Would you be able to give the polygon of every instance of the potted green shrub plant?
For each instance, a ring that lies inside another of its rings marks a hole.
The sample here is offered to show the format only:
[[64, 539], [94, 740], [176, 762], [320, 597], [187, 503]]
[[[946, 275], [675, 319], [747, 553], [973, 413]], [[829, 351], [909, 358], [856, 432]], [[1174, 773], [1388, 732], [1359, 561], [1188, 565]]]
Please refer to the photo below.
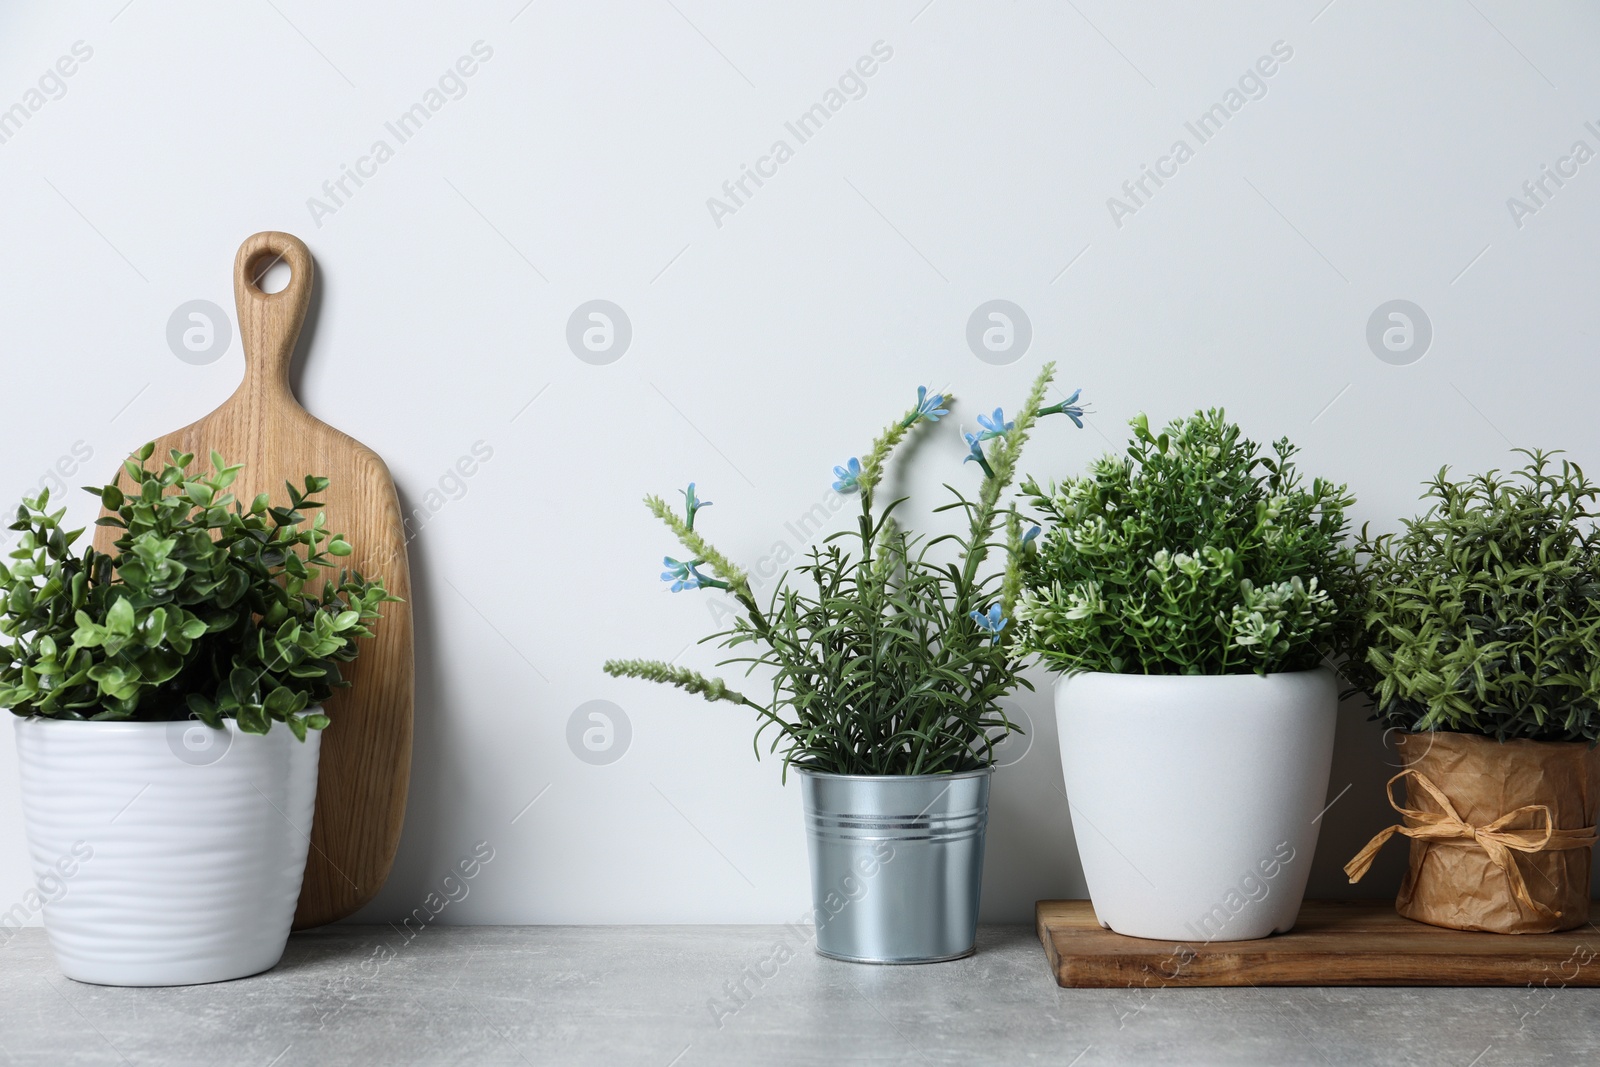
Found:
[[[1399, 914], [1438, 926], [1509, 933], [1549, 932], [1582, 926], [1588, 921], [1592, 848], [1600, 793], [1600, 767], [1593, 748], [1600, 737], [1600, 540], [1595, 527], [1596, 488], [1577, 465], [1542, 451], [1520, 450], [1529, 462], [1510, 476], [1494, 471], [1456, 482], [1442, 469], [1427, 485], [1428, 510], [1396, 532], [1360, 540], [1367, 594], [1364, 631], [1350, 671], [1373, 700], [1377, 717], [1398, 732], [1403, 771], [1390, 782], [1390, 799], [1404, 820], [1380, 833], [1346, 868], [1353, 882], [1363, 876], [1378, 850], [1395, 833], [1411, 838], [1410, 864], [1397, 899]], [[1394, 801], [1393, 785], [1405, 780], [1407, 803]]]
[[1243, 940], [1289, 929], [1295, 920], [1311, 863], [1331, 762], [1337, 703], [1337, 683], [1322, 661], [1348, 646], [1357, 607], [1353, 551], [1345, 544], [1347, 489], [1319, 479], [1303, 485], [1286, 438], [1264, 452], [1217, 409], [1151, 431], [1146, 416], [1136, 416], [1126, 456], [1103, 456], [1086, 474], [1043, 487], [1029, 478], [1022, 491], [1042, 514], [1046, 529], [1022, 564], [1024, 590], [1017, 607], [1021, 648], [1062, 672], [1055, 690], [1064, 778], [1079, 855], [1098, 920], [1120, 934], [1176, 941]]
[[770, 728], [769, 752], [781, 750], [785, 768], [798, 770], [806, 813], [818, 952], [839, 959], [880, 963], [929, 962], [968, 955], [974, 947], [994, 743], [1013, 728], [997, 702], [1022, 680], [1010, 623], [1019, 578], [1014, 568], [985, 567], [993, 550], [1016, 560], [1026, 539], [1014, 508], [1002, 502], [1027, 436], [1040, 416], [1062, 412], [1082, 427], [1076, 393], [1061, 404], [1043, 404], [1054, 365], [1046, 365], [1013, 421], [998, 409], [979, 418], [980, 430], [967, 434], [968, 456], [984, 475], [974, 501], [960, 494], [939, 510], [959, 512], [965, 531], [924, 538], [902, 529], [894, 516], [905, 498], [883, 503], [878, 495], [890, 455], [915, 429], [947, 415], [949, 398], [918, 389], [917, 404], [880, 434], [866, 454], [835, 468], [835, 492], [860, 496], [856, 528], [831, 535], [795, 570], [781, 579], [767, 604], [758, 603], [744, 572], [704, 539], [695, 522], [705, 503], [689, 485], [683, 515], [655, 496], [646, 505], [679, 538], [689, 558], [664, 560], [672, 590], [717, 588], [733, 598], [743, 613], [728, 630], [706, 638], [738, 653], [727, 661], [770, 679], [770, 692], [757, 699], [690, 669], [659, 661], [615, 660], [605, 663], [607, 673], [675, 685], [705, 698], [744, 705], [759, 717], [756, 745]]
[[211, 470], [190, 474], [193, 456], [176, 453], [156, 467], [148, 444], [97, 494], [106, 513], [97, 521], [121, 530], [111, 553], [72, 550], [83, 530], [66, 531], [45, 490], [19, 508], [12, 529], [22, 532], [0, 577], [0, 705], [14, 712], [26, 832], [37, 878], [67, 886], [43, 906], [47, 933], [61, 969], [74, 980], [113, 985], [171, 985], [218, 981], [256, 973], [274, 965], [283, 952], [299, 893], [316, 791], [320, 730], [329, 724], [318, 703], [342, 683], [338, 664], [352, 660], [388, 595], [381, 581], [338, 569], [334, 558], [351, 554], [349, 542], [326, 530], [315, 497], [328, 483], [310, 475], [277, 506], [264, 493], [245, 504], [228, 491], [240, 469], [211, 454]]

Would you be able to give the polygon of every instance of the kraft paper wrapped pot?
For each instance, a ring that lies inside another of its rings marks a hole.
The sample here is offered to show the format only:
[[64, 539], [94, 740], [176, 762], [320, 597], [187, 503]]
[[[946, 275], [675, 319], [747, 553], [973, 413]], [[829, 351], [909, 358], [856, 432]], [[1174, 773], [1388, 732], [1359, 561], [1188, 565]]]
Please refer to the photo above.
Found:
[[[1476, 735], [1440, 731], [1401, 735], [1398, 748], [1405, 770], [1389, 783], [1390, 800], [1404, 821], [1379, 833], [1345, 868], [1352, 882], [1360, 880], [1388, 838], [1397, 834], [1411, 838], [1410, 864], [1396, 902], [1399, 914], [1418, 921], [1454, 929], [1508, 933], [1546, 933], [1584, 926], [1589, 916], [1591, 857], [1600, 792], [1600, 757], [1584, 742], [1499, 741]], [[1394, 786], [1405, 781], [1406, 804], [1394, 801]]]

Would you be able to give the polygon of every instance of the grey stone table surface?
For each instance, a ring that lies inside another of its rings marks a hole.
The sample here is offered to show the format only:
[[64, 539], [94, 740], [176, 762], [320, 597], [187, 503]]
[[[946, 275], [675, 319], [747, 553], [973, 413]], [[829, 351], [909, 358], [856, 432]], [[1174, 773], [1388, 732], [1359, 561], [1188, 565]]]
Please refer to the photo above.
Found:
[[412, 937], [388, 927], [338, 926], [294, 936], [279, 967], [259, 977], [207, 986], [148, 989], [107, 988], [74, 983], [56, 970], [42, 929], [25, 930], [0, 948], [0, 1056], [7, 1065], [150, 1064], [275, 1067], [309, 1064], [589, 1064], [682, 1067], [705, 1064], [1056, 1064], [1285, 1065], [1414, 1064], [1447, 1067], [1600, 1064], [1600, 989], [1386, 989], [1060, 990], [1053, 982], [1031, 928], [985, 927], [976, 956], [950, 964], [875, 968], [816, 957], [805, 930], [782, 927], [429, 927]]

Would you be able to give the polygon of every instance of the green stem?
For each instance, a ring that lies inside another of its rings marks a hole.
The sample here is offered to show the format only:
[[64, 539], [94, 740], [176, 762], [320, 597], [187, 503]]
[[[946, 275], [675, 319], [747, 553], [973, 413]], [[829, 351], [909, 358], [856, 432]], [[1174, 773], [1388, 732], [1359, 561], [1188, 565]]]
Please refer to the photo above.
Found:
[[[891, 452], [904, 439], [911, 428], [917, 423], [924, 420], [918, 408], [912, 407], [900, 421], [886, 428], [874, 441], [867, 453], [862, 459], [862, 472], [857, 481], [865, 498], [871, 493], [881, 479], [884, 467]], [[952, 405], [955, 399], [954, 394], [942, 393], [942, 403], [946, 406]]]
[[978, 506], [973, 515], [967, 555], [962, 572], [962, 589], [969, 589], [988, 553], [988, 542], [993, 533], [994, 514], [1001, 493], [1010, 484], [1029, 431], [1036, 420], [1045, 390], [1053, 378], [1055, 363], [1050, 361], [1042, 367], [1012, 428], [996, 438], [994, 471], [985, 463], [988, 474], [980, 490]]

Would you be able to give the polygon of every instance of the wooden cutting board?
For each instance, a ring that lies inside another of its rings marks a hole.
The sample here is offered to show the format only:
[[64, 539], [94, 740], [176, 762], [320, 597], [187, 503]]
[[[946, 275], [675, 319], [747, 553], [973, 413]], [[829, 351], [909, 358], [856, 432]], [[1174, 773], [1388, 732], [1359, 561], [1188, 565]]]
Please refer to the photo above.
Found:
[[[244, 241], [234, 261], [234, 288], [245, 361], [244, 379], [233, 395], [208, 416], [155, 440], [155, 460], [164, 459], [171, 448], [194, 453], [198, 465], [215, 449], [227, 462], [244, 464], [232, 491], [243, 501], [267, 491], [275, 504], [284, 501], [286, 480], [299, 487], [306, 474], [327, 476], [330, 486], [322, 496], [329, 530], [346, 534], [355, 552], [339, 562], [368, 576], [382, 576], [389, 591], [407, 602], [385, 603], [372, 638], [361, 641], [358, 659], [342, 668], [352, 687], [340, 690], [324, 705], [332, 723], [324, 732], [310, 853], [294, 924], [298, 930], [347, 917], [373, 898], [389, 874], [401, 834], [409, 777], [413, 722], [413, 633], [405, 536], [396, 490], [384, 462], [367, 447], [310, 415], [292, 394], [288, 372], [313, 289], [314, 265], [305, 243], [286, 233], [262, 232]], [[265, 268], [280, 257], [293, 271], [287, 287], [275, 294], [264, 293], [255, 282]], [[95, 546], [107, 550], [119, 531], [98, 526]]]
[[1592, 924], [1562, 933], [1514, 935], [1449, 930], [1416, 922], [1397, 915], [1392, 901], [1306, 901], [1291, 932], [1251, 941], [1174, 943], [1123, 936], [1100, 927], [1089, 900], [1055, 900], [1036, 903], [1037, 930], [1058, 985], [1075, 988], [1164, 988], [1261, 986], [1529, 986], [1544, 989], [1600, 986], [1600, 933]]

